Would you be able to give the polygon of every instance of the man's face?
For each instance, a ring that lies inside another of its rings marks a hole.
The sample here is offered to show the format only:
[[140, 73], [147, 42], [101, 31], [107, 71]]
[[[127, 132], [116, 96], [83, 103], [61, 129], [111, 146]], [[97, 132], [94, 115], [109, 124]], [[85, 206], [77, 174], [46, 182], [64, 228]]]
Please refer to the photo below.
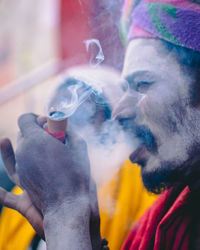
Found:
[[177, 60], [174, 51], [170, 52], [165, 48], [160, 40], [152, 39], [136, 39], [131, 41], [128, 47], [122, 74], [123, 78], [126, 79], [125, 89], [125, 93], [119, 104], [114, 110], [113, 114], [124, 126], [128, 130], [137, 135], [140, 140], [141, 144], [130, 156], [131, 161], [140, 164], [142, 168], [142, 175], [145, 186], [150, 190], [157, 191], [165, 185], [171, 185], [176, 182], [185, 181], [193, 168], [199, 163], [200, 143], [200, 110], [196, 107], [199, 105], [192, 105], [192, 90], [195, 84], [193, 76], [186, 67], [181, 66]]

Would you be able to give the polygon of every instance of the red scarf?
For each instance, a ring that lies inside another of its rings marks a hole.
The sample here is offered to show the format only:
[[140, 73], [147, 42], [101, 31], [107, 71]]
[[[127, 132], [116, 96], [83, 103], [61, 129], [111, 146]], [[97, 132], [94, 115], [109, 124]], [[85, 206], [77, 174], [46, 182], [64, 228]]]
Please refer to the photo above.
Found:
[[193, 215], [190, 208], [189, 195], [191, 193], [189, 188], [187, 185], [182, 191], [177, 194], [172, 188], [164, 192], [156, 201], [145, 213], [131, 232], [127, 238], [122, 248], [124, 250], [151, 250], [149, 249], [158, 250], [189, 250], [189, 243], [191, 228], [193, 221]]

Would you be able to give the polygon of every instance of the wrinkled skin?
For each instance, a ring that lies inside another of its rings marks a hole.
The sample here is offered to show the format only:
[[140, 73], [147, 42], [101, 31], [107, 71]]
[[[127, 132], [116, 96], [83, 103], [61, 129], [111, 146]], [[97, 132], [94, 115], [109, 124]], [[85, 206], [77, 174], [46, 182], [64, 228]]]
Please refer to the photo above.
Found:
[[[19, 121], [19, 125], [21, 133], [21, 137], [19, 138], [16, 153], [16, 160], [19, 167], [17, 171], [19, 175], [21, 184], [27, 191], [34, 202], [42, 212], [43, 211], [47, 210], [49, 206], [53, 206], [56, 203], [62, 202], [63, 198], [66, 197], [68, 201], [76, 199], [76, 197], [82, 196], [88, 198], [89, 190], [89, 160], [87, 154], [87, 150], [85, 142], [76, 135], [69, 132], [66, 143], [66, 146], [48, 134], [37, 124], [35, 115], [28, 114], [20, 117]], [[57, 187], [59, 188], [53, 188], [49, 193], [49, 186]], [[55, 166], [60, 166], [56, 172]], [[70, 177], [66, 180], [66, 176]], [[72, 176], [69, 175], [73, 172]]]
[[[142, 175], [144, 183], [148, 189], [157, 192], [165, 185], [172, 185], [176, 182], [189, 182], [190, 176], [192, 183], [196, 172], [198, 172], [200, 159], [199, 155], [200, 151], [200, 110], [198, 106], [199, 102], [194, 102], [191, 92], [198, 80], [194, 78], [192, 71], [186, 66], [181, 66], [176, 57], [175, 53], [167, 51], [160, 40], [150, 39], [135, 39], [130, 42], [127, 52], [122, 76], [128, 81], [124, 85], [125, 93], [120, 102], [114, 109], [113, 116], [121, 122], [131, 133], [136, 132], [141, 140], [141, 147], [130, 156], [131, 161], [138, 163], [142, 166]], [[199, 86], [195, 91], [199, 91]]]
[[[14, 154], [11, 143], [8, 139], [2, 139], [0, 145], [3, 160], [10, 178], [14, 183], [24, 189], [23, 194], [17, 196], [13, 194], [9, 193], [2, 189], [0, 191], [0, 201], [5, 205], [18, 211], [27, 218], [34, 228], [43, 239], [45, 238], [43, 223], [45, 216], [49, 214], [52, 219], [56, 213], [59, 207], [64, 207], [65, 214], [69, 214], [69, 218], [88, 211], [84, 217], [90, 233], [90, 238], [93, 249], [99, 249], [100, 245], [105, 241], [100, 238], [99, 224], [100, 224], [95, 184], [90, 177], [90, 170], [86, 144], [80, 137], [69, 131], [67, 137], [65, 145], [45, 132], [42, 127], [46, 120], [43, 116], [41, 119], [32, 114], [27, 114], [20, 117], [19, 121], [20, 133], [16, 154]], [[53, 227], [46, 222], [46, 227]], [[59, 217], [62, 221], [63, 214]], [[55, 167], [59, 168], [55, 172]]]

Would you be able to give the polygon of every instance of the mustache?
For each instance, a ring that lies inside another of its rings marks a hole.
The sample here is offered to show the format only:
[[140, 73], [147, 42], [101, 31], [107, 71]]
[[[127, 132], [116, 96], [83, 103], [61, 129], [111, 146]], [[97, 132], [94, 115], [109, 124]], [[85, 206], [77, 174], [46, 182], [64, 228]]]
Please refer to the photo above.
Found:
[[137, 125], [134, 120], [133, 118], [120, 118], [118, 121], [119, 123], [122, 127], [124, 131], [134, 138], [135, 137], [137, 137], [141, 142], [141, 144], [145, 145], [148, 151], [155, 153], [157, 152], [157, 145], [156, 138], [148, 127], [144, 125]]

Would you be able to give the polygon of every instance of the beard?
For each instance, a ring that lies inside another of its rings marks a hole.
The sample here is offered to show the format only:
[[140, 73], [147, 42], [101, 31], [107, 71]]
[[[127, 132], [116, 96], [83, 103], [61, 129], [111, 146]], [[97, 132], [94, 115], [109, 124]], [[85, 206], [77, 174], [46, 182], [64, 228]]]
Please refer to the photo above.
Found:
[[141, 171], [141, 172], [143, 183], [146, 189], [151, 192], [156, 194], [160, 194], [162, 192], [166, 189], [171, 187], [176, 181], [174, 180], [175, 172], [178, 172], [178, 170], [174, 169], [172, 163], [165, 162], [161, 162], [159, 167], [155, 167], [149, 171], [147, 167], [143, 167]]
[[189, 159], [183, 162], [177, 161], [176, 160], [170, 161], [165, 161], [157, 160], [157, 165], [154, 161], [154, 165], [150, 167], [147, 165], [142, 167], [141, 172], [143, 183], [147, 190], [156, 194], [158, 194], [171, 187], [176, 186], [184, 186], [188, 185], [194, 189], [200, 189], [200, 155], [199, 148], [195, 145], [189, 152]]

